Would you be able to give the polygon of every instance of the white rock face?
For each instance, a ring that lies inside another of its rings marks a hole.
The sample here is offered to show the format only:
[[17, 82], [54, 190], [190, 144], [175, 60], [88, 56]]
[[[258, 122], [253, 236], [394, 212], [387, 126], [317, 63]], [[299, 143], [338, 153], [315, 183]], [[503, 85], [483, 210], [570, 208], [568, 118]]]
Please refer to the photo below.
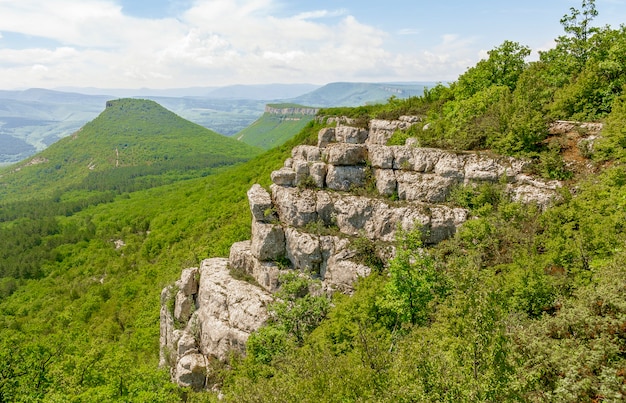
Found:
[[354, 144], [335, 143], [327, 145], [325, 152], [328, 164], [338, 166], [342, 166], [363, 165], [366, 163], [367, 153], [367, 149], [364, 145], [358, 144]]
[[369, 135], [367, 139], [367, 144], [377, 144], [382, 145], [386, 144], [396, 130], [405, 130], [420, 120], [416, 117], [412, 117], [408, 119], [406, 116], [404, 120], [399, 120], [391, 121], [375, 119], [370, 120], [369, 125]]
[[376, 169], [375, 172], [376, 186], [378, 193], [384, 196], [391, 196], [395, 194], [398, 188], [398, 184], [396, 176], [395, 171], [391, 169]]
[[278, 185], [283, 186], [294, 186], [296, 178], [296, 172], [291, 168], [284, 167], [279, 170], [271, 172], [271, 178], [272, 182]]
[[261, 222], [269, 222], [274, 219], [276, 219], [276, 217], [272, 210], [272, 201], [268, 192], [258, 184], [254, 184], [248, 192], [247, 192], [250, 208], [254, 221]]
[[285, 232], [286, 238], [287, 257], [295, 267], [306, 272], [319, 273], [322, 260], [319, 238], [317, 236], [302, 232], [300, 232], [293, 228], [287, 228]]
[[326, 184], [329, 189], [341, 191], [348, 191], [355, 187], [361, 187], [365, 184], [366, 174], [365, 166], [339, 166], [329, 165], [327, 171]]
[[184, 387], [188, 386], [196, 390], [208, 387], [206, 380], [209, 372], [208, 361], [211, 356], [225, 362], [231, 350], [245, 352], [245, 343], [250, 333], [259, 328], [267, 319], [266, 305], [272, 300], [271, 294], [251, 284], [234, 279], [230, 276], [226, 259], [213, 258], [203, 261], [199, 271], [200, 278], [197, 293], [194, 298], [196, 309], [187, 322], [180, 323], [181, 330], [175, 330], [174, 320], [168, 308], [171, 289], [166, 287], [162, 294], [161, 323], [161, 364], [170, 366], [172, 380]]
[[396, 178], [398, 187], [397, 191], [401, 200], [422, 201], [428, 203], [443, 203], [446, 199], [452, 189], [459, 181], [453, 178], [432, 174], [423, 174], [416, 172], [398, 172]]
[[335, 129], [331, 127], [321, 129], [319, 133], [318, 134], [318, 147], [323, 148], [325, 148], [329, 143], [337, 141], [336, 140], [335, 133]]
[[374, 168], [388, 169], [392, 169], [394, 164], [394, 153], [392, 148], [386, 146], [380, 145], [369, 145], [368, 148], [369, 159], [371, 164]]
[[252, 254], [251, 247], [251, 241], [243, 241], [235, 243], [231, 246], [229, 258], [229, 267], [246, 273], [252, 276], [257, 282], [261, 286], [270, 292], [276, 291], [279, 285], [278, 278], [282, 271], [275, 262], [267, 261], [261, 261]]
[[198, 308], [194, 314], [197, 323], [192, 316], [189, 326], [192, 333], [199, 332], [200, 342], [200, 351], [204, 353], [209, 352], [220, 360], [226, 360], [231, 349], [244, 352], [245, 344], [250, 333], [260, 327], [267, 319], [266, 305], [273, 299], [269, 293], [249, 283], [234, 279], [230, 276], [227, 266], [227, 259], [206, 259], [201, 266], [200, 284], [197, 299]]
[[309, 167], [309, 173], [316, 187], [321, 188], [325, 187], [325, 184], [327, 172], [327, 165], [322, 162], [314, 162]]
[[197, 353], [183, 355], [177, 363], [176, 370], [176, 382], [182, 387], [190, 387], [195, 390], [199, 390], [205, 387], [207, 376], [207, 360], [204, 355]]
[[303, 160], [309, 162], [313, 162], [320, 161], [321, 153], [320, 148], [315, 146], [309, 145], [302, 145], [292, 148], [292, 156], [293, 160]]
[[301, 190], [296, 188], [283, 187], [276, 184], [271, 185], [272, 195], [280, 221], [283, 225], [290, 226], [303, 226], [310, 222], [317, 221], [316, 196], [315, 191], [308, 189]]
[[[418, 147], [416, 141], [409, 141], [403, 146], [385, 146], [386, 142], [396, 130], [405, 130], [420, 121], [418, 117], [404, 116], [394, 121], [370, 120], [369, 130], [350, 126], [355, 122], [347, 118], [328, 119], [328, 124], [337, 123], [338, 127], [328, 127], [318, 132], [318, 146], [304, 145], [295, 147], [283, 167], [271, 173], [270, 193], [257, 184], [247, 192], [252, 216], [252, 240], [232, 244], [229, 259], [206, 259], [199, 268], [186, 269], [174, 286], [164, 289], [161, 296], [161, 365], [169, 367], [174, 382], [195, 389], [208, 388], [208, 362], [212, 359], [226, 360], [231, 350], [243, 352], [249, 334], [259, 328], [267, 319], [266, 307], [280, 284], [280, 275], [290, 270], [305, 272], [321, 279], [323, 291], [351, 293], [358, 278], [372, 273], [352, 245], [357, 236], [375, 242], [379, 256], [387, 261], [394, 253], [393, 245], [398, 230], [409, 231], [420, 228], [425, 244], [435, 244], [451, 237], [468, 218], [468, 211], [444, 203], [455, 186], [502, 182], [512, 199], [545, 207], [557, 199], [560, 182], [542, 180], [526, 175], [527, 161], [482, 153], [458, 152]], [[232, 279], [228, 268], [250, 275], [258, 285]]]
[[285, 234], [283, 228], [279, 225], [262, 223], [262, 222], [253, 221], [252, 226], [252, 236], [251, 249], [253, 256], [259, 260], [264, 261], [274, 261], [282, 258], [285, 254]]
[[355, 127], [349, 126], [338, 126], [335, 130], [335, 135], [336, 139], [339, 143], [358, 144], [364, 144], [369, 134], [367, 130]]

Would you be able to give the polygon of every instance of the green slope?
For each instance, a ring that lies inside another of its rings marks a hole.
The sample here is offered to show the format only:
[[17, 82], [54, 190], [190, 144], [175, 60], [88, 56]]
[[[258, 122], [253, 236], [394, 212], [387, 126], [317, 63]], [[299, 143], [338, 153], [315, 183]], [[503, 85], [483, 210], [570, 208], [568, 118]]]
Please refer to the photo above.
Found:
[[161, 177], [157, 182], [162, 184], [163, 174], [195, 176], [209, 173], [212, 169], [244, 161], [259, 153], [258, 149], [218, 134], [181, 118], [152, 101], [132, 99], [122, 99], [107, 102], [107, 107], [97, 118], [87, 124], [74, 134], [55, 143], [47, 149], [28, 160], [0, 171], [0, 201], [16, 200], [25, 195], [40, 197], [70, 188], [96, 190], [106, 190], [107, 184], [118, 184], [132, 180], [137, 183], [137, 178], [144, 178], [144, 183], [136, 186], [142, 187], [151, 186], [144, 177]]
[[[118, 196], [113, 202], [90, 207], [72, 216], [50, 216], [40, 219], [23, 218], [0, 227], [0, 238], [16, 240], [0, 249], [0, 400], [65, 401], [70, 397], [75, 401], [180, 401], [183, 393], [170, 384], [166, 371], [158, 369], [159, 305], [160, 289], [176, 279], [182, 268], [197, 265], [200, 259], [213, 256], [227, 256], [231, 243], [250, 238], [250, 214], [245, 191], [254, 183], [269, 185], [269, 172], [280, 167], [294, 145], [315, 134], [318, 129], [312, 127], [286, 146], [276, 148], [246, 163], [205, 178], [198, 178]], [[42, 270], [37, 279], [20, 277], [18, 273], [33, 261]], [[123, 240], [124, 246], [116, 250], [115, 240]], [[35, 364], [46, 360], [47, 364], [43, 366]], [[32, 247], [25, 241], [25, 237], [31, 240]]]
[[316, 116], [299, 112], [303, 109], [307, 109], [307, 107], [296, 104], [287, 104], [279, 104], [267, 105], [277, 110], [281, 109], [285, 111], [266, 112], [258, 119], [253, 123], [235, 135], [234, 138], [250, 145], [262, 148], [267, 150], [282, 144], [297, 134]]

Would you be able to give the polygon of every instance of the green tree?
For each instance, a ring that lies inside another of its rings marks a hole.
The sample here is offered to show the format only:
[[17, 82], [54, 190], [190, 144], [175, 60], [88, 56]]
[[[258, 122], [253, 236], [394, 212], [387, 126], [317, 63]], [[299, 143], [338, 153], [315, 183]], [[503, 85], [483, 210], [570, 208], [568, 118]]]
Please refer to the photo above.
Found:
[[479, 61], [476, 66], [469, 69], [462, 75], [458, 79], [454, 86], [456, 96], [462, 99], [466, 98], [493, 85], [498, 86], [507, 86], [512, 92], [515, 88], [519, 77], [526, 67], [525, 59], [530, 55], [531, 51], [527, 46], [520, 45], [519, 43], [507, 40], [497, 47], [488, 52], [488, 59]]
[[592, 20], [598, 15], [595, 5], [595, 0], [583, 0], [581, 5], [582, 11], [573, 7], [570, 8], [570, 13], [563, 16], [560, 22], [563, 26], [565, 31], [569, 36], [561, 37], [556, 40], [566, 46], [579, 62], [582, 66], [586, 62], [589, 50], [589, 38], [598, 30], [590, 25]]
[[399, 246], [396, 253], [396, 257], [389, 263], [389, 277], [382, 303], [385, 307], [396, 314], [398, 324], [408, 323], [412, 325], [423, 325], [427, 323], [432, 310], [432, 304], [438, 299], [444, 297], [446, 290], [445, 278], [437, 269], [434, 260], [422, 246], [421, 240], [422, 234], [419, 229], [399, 235]]

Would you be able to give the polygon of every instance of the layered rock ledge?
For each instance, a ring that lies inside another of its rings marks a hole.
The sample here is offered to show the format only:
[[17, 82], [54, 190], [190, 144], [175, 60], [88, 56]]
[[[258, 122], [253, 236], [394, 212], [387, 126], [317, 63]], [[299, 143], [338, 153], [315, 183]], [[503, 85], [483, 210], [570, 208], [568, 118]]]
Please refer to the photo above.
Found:
[[[320, 279], [326, 292], [351, 292], [358, 277], [369, 275], [372, 269], [363, 264], [352, 244], [354, 238], [364, 238], [376, 244], [385, 261], [394, 254], [393, 243], [398, 230], [421, 229], [424, 243], [434, 244], [453, 236], [460, 225], [470, 218], [467, 210], [445, 203], [456, 186], [471, 186], [482, 183], [503, 183], [513, 199], [546, 207], [558, 196], [559, 181], [545, 181], [526, 174], [528, 161], [474, 152], [458, 152], [418, 147], [413, 138], [403, 146], [385, 145], [396, 130], [406, 130], [420, 119], [406, 115], [395, 121], [371, 120], [367, 129], [351, 126], [354, 122], [346, 118], [328, 119], [329, 126], [319, 132], [317, 145], [303, 145], [295, 147], [283, 167], [271, 174], [272, 184], [268, 190], [254, 184], [247, 194], [252, 218], [252, 240], [232, 244], [229, 259], [206, 259], [199, 269], [187, 269], [175, 286], [163, 289], [161, 315], [161, 364], [170, 367], [173, 380], [181, 385], [199, 389], [210, 386], [210, 360], [226, 360], [230, 349], [243, 353], [248, 335], [259, 328], [267, 318], [266, 306], [272, 299], [272, 293], [280, 287], [280, 274], [288, 270], [298, 270]], [[259, 286], [233, 279], [228, 270], [237, 270], [253, 277]]]

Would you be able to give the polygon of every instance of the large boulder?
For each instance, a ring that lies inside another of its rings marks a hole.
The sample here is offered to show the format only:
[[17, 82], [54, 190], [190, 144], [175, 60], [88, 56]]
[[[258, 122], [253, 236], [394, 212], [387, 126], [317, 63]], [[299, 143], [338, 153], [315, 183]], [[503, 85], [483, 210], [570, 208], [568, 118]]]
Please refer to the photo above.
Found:
[[334, 143], [328, 145], [325, 151], [328, 165], [329, 164], [337, 166], [341, 166], [364, 165], [367, 159], [367, 150], [366, 146], [359, 144]]
[[363, 144], [367, 140], [369, 133], [367, 130], [360, 128], [349, 126], [338, 126], [335, 130], [336, 141], [345, 143], [356, 144]]
[[253, 221], [252, 226], [252, 235], [251, 250], [253, 254], [258, 260], [265, 261], [275, 261], [285, 256], [285, 237], [283, 228], [279, 225], [262, 223], [262, 222]]
[[460, 182], [452, 177], [444, 177], [433, 174], [422, 174], [418, 172], [410, 172], [397, 172], [396, 177], [398, 194], [400, 199], [404, 200], [417, 201], [428, 203], [441, 203], [446, 201], [446, 199], [453, 187]]
[[374, 174], [376, 181], [376, 187], [379, 194], [386, 196], [391, 196], [397, 193], [397, 181], [395, 171], [391, 169], [375, 169]]
[[283, 167], [281, 169], [272, 172], [270, 176], [273, 183], [282, 186], [295, 186], [296, 177], [296, 173], [293, 168]]
[[304, 226], [308, 223], [316, 221], [318, 217], [317, 212], [316, 192], [311, 189], [303, 189], [284, 187], [273, 184], [271, 187], [273, 198], [280, 221], [283, 225], [290, 226]]
[[194, 390], [198, 391], [204, 388], [206, 384], [208, 367], [207, 359], [204, 355], [197, 353], [193, 353], [181, 357], [177, 364], [175, 374], [175, 381], [182, 387], [189, 387]]
[[270, 194], [261, 186], [259, 184], [255, 184], [248, 190], [247, 195], [250, 208], [254, 221], [261, 222], [269, 222], [276, 219], [273, 209], [272, 210], [273, 205]]
[[329, 189], [341, 191], [348, 191], [354, 188], [364, 186], [366, 177], [366, 168], [362, 166], [341, 166], [327, 165], [326, 185]]
[[374, 144], [385, 145], [387, 142], [397, 130], [405, 130], [420, 120], [416, 117], [405, 117], [401, 120], [393, 120], [393, 121], [378, 119], [372, 119], [369, 123], [369, 135], [367, 141], [368, 144]]
[[279, 277], [282, 271], [283, 271], [276, 262], [261, 261], [256, 258], [252, 252], [251, 241], [242, 241], [233, 244], [230, 249], [229, 260], [229, 267], [235, 270], [251, 275], [257, 282], [261, 286], [270, 292], [277, 291], [279, 284]]
[[400, 170], [407, 170], [425, 173], [433, 172], [440, 158], [447, 154], [444, 151], [430, 148], [420, 148], [409, 146], [390, 146], [394, 154], [393, 169]]
[[369, 161], [372, 167], [376, 168], [387, 169], [392, 169], [394, 165], [394, 153], [392, 148], [390, 147], [379, 145], [368, 145], [367, 149], [368, 151]]
[[336, 141], [335, 132], [335, 128], [331, 127], [321, 129], [318, 133], [318, 142], [317, 146], [320, 148], [325, 148], [329, 143], [334, 142]]
[[322, 256], [320, 248], [319, 238], [311, 234], [299, 231], [294, 228], [287, 228], [285, 232], [287, 257], [291, 262], [295, 268], [307, 272], [319, 273], [322, 260]]
[[293, 160], [301, 160], [309, 162], [313, 162], [320, 161], [321, 153], [320, 148], [315, 146], [309, 145], [300, 145], [293, 148], [291, 153]]
[[315, 186], [322, 189], [325, 185], [326, 176], [327, 172], [327, 165], [322, 162], [315, 162], [310, 164], [309, 169], [309, 174], [311, 179], [315, 185]]

